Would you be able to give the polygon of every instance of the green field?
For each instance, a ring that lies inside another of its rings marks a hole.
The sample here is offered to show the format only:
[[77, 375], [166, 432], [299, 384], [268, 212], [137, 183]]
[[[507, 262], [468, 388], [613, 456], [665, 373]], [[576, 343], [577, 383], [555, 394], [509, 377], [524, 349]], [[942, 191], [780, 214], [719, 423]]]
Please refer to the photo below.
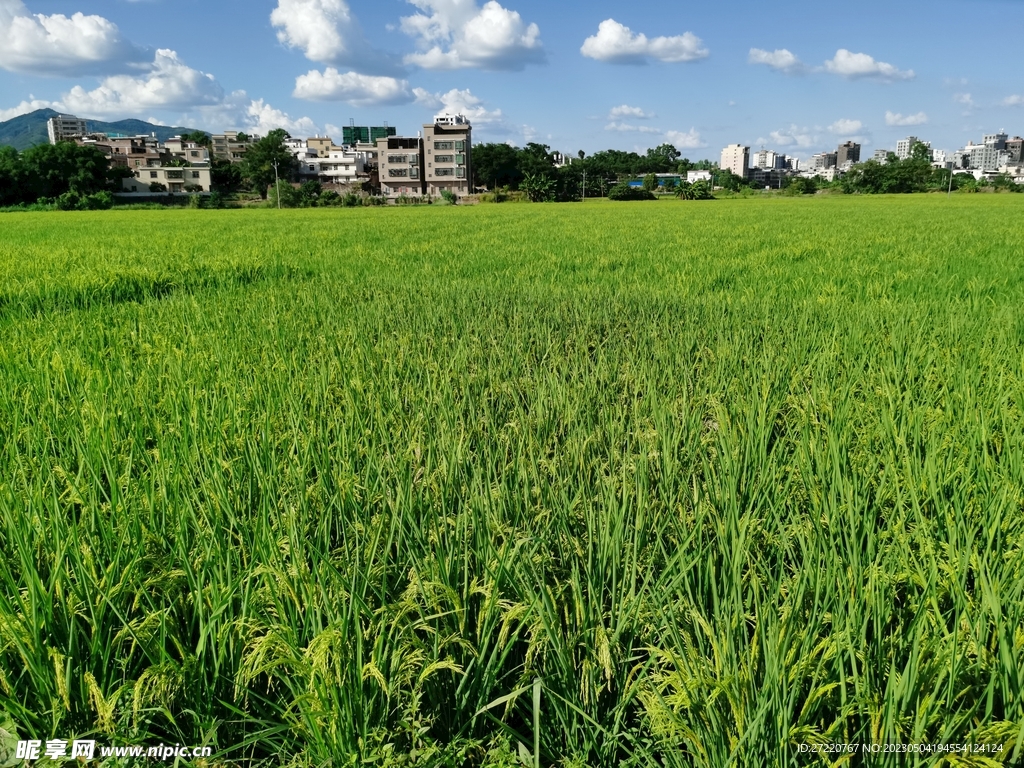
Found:
[[1014, 765], [1024, 753], [1024, 207], [1020, 196], [925, 196], [284, 211], [190, 211], [3, 215], [0, 225], [0, 727], [22, 739], [93, 737], [103, 743], [212, 745], [215, 765], [513, 766], [539, 742], [542, 766], [721, 766], [831, 765], [843, 755], [806, 753], [812, 743], [973, 743], [993, 752], [854, 755], [848, 765]]

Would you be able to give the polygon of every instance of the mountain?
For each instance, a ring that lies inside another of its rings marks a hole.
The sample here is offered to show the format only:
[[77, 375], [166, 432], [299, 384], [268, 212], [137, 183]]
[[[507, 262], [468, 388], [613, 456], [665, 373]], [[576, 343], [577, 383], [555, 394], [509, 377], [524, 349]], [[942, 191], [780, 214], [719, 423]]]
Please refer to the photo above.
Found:
[[[12, 146], [20, 151], [38, 144], [48, 143], [47, 120], [60, 113], [50, 109], [41, 109], [0, 123], [0, 146], [7, 145]], [[155, 133], [158, 139], [163, 140], [194, 130], [189, 128], [162, 126], [135, 119], [128, 119], [114, 122], [87, 120], [87, 127], [90, 132], [101, 132], [111, 134], [134, 135]]]

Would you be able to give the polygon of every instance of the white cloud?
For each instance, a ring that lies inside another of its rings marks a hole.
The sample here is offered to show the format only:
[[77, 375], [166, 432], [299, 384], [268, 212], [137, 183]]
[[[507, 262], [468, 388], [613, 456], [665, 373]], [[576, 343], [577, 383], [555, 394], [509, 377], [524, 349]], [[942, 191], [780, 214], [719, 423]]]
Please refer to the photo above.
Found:
[[710, 53], [703, 45], [702, 40], [690, 32], [670, 37], [664, 36], [649, 38], [644, 33], [636, 33], [613, 19], [608, 19], [600, 23], [597, 34], [586, 39], [580, 50], [584, 56], [605, 62], [623, 64], [642, 64], [651, 59], [669, 63], [692, 61], [707, 57]]
[[63, 97], [64, 106], [72, 112], [97, 116], [117, 115], [121, 116], [138, 115], [153, 109], [186, 109], [220, 104], [224, 99], [224, 92], [213, 76], [187, 66], [173, 50], [159, 49], [149, 71], [142, 76], [116, 75], [104, 79], [98, 88], [88, 91], [81, 86], [76, 86]]
[[645, 112], [642, 108], [630, 106], [624, 104], [611, 109], [609, 113], [609, 119], [613, 120], [624, 117], [638, 119], [649, 119], [656, 116], [652, 113]]
[[832, 124], [828, 126], [828, 131], [834, 134], [846, 136], [851, 136], [859, 133], [863, 127], [863, 123], [858, 120], [844, 118], [836, 121]]
[[390, 74], [398, 70], [390, 56], [373, 49], [366, 40], [357, 19], [352, 13], [346, 0], [277, 0], [277, 5], [271, 14], [270, 21], [277, 30], [277, 39], [284, 45], [302, 50], [307, 59], [328, 64], [358, 67], [362, 72]]
[[864, 53], [854, 53], [846, 49], [838, 49], [833, 59], [824, 62], [825, 71], [851, 79], [871, 78], [887, 81], [912, 79], [916, 74], [911, 70], [903, 71], [891, 64], [875, 60], [872, 56]]
[[41, 109], [54, 109], [59, 111], [64, 109], [63, 105], [58, 102], [53, 102], [35, 99], [30, 96], [30, 100], [23, 101], [14, 107], [6, 109], [0, 109], [0, 122], [4, 122], [19, 116]]
[[693, 149], [706, 147], [707, 143], [703, 141], [699, 133], [692, 127], [689, 132], [671, 131], [665, 132], [665, 140], [679, 149]]
[[421, 88], [413, 89], [416, 103], [436, 112], [454, 115], [458, 114], [465, 115], [474, 126], [487, 126], [493, 133], [495, 129], [508, 130], [504, 116], [501, 109], [489, 110], [484, 106], [484, 102], [468, 89], [452, 89], [443, 94], [433, 94]]
[[805, 71], [805, 67], [798, 57], [787, 49], [778, 49], [771, 51], [755, 48], [751, 48], [748, 57], [748, 63], [766, 65], [778, 71], [794, 74]]
[[605, 127], [605, 131], [628, 132], [635, 132], [655, 134], [661, 134], [662, 130], [651, 126], [643, 125], [635, 125], [614, 121], [609, 123]]
[[975, 104], [972, 97], [971, 93], [956, 93], [953, 98], [954, 102], [964, 105], [968, 107], [973, 107]]
[[320, 132], [317, 126], [309, 117], [293, 119], [286, 113], [273, 107], [262, 99], [250, 101], [250, 103], [246, 109], [245, 124], [251, 131], [261, 135], [265, 135], [275, 129], [282, 128], [294, 136], [311, 136]]
[[1004, 106], [1024, 106], [1024, 96], [1020, 95], [1012, 95], [1003, 99], [1001, 103]]
[[74, 75], [107, 72], [122, 69], [126, 62], [138, 61], [148, 55], [121, 37], [118, 27], [112, 22], [100, 16], [78, 13], [68, 16], [61, 14], [30, 14], [21, 0], [0, 0], [0, 68], [13, 71], [44, 75]]
[[353, 71], [343, 73], [332, 67], [327, 67], [323, 73], [313, 70], [296, 78], [296, 83], [293, 95], [298, 98], [319, 101], [344, 101], [356, 107], [407, 103], [413, 100], [413, 95], [409, 90], [407, 81], [387, 76], [364, 75]]
[[518, 12], [507, 9], [494, 0], [477, 7], [475, 0], [408, 0], [423, 12], [401, 18], [401, 30], [416, 39], [421, 51], [405, 56], [405, 62], [427, 69], [448, 70], [471, 67], [489, 70], [522, 70], [528, 63], [541, 63], [545, 57], [538, 24], [526, 24]]
[[905, 115], [888, 111], [885, 114], [885, 121], [887, 126], [913, 126], [926, 124], [928, 121], [928, 115], [923, 111], [918, 113]]
[[807, 128], [801, 128], [793, 124], [788, 129], [772, 131], [767, 138], [758, 138], [756, 144], [771, 144], [776, 146], [785, 147], [793, 146], [803, 148], [814, 146], [817, 142], [817, 137], [809, 132]]

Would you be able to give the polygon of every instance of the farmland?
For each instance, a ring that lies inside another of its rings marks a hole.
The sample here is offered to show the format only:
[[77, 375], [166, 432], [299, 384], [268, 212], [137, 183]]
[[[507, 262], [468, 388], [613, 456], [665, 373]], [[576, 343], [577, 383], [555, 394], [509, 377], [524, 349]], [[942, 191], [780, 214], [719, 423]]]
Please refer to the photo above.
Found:
[[[995, 749], [974, 765], [1013, 763], [1024, 739], [1024, 208], [1011, 195], [796, 199], [285, 211], [190, 211], [4, 215], [0, 226], [0, 726], [24, 738], [212, 745], [216, 764], [513, 766], [537, 741], [543, 766], [689, 766], [829, 764], [840, 756], [800, 752], [811, 743], [970, 743]], [[887, 755], [871, 764], [905, 765], [965, 755]]]

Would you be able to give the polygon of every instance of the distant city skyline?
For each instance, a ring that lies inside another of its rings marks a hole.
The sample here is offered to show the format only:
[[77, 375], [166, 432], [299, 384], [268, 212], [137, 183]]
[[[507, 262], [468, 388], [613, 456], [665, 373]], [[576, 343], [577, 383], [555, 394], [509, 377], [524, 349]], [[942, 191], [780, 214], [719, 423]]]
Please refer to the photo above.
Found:
[[[1013, 0], [941, 0], [935, 3], [870, 1], [836, 10], [803, 1], [690, 5], [657, 0], [627, 6], [609, 1], [544, 3], [534, 0], [383, 0], [256, 0], [245, 4], [158, 0], [0, 0], [0, 121], [44, 107], [93, 119], [136, 118], [215, 131], [234, 129], [263, 132], [279, 126], [298, 136], [339, 133], [351, 118], [359, 125], [393, 124], [402, 133], [413, 133], [436, 112], [460, 112], [472, 119], [476, 141], [540, 142], [570, 154], [611, 148], [640, 151], [667, 141], [689, 158], [717, 158], [723, 146], [738, 143], [805, 159], [851, 140], [863, 145], [865, 157], [911, 134], [949, 151], [989, 133], [1024, 133], [1024, 86], [1014, 76], [1014, 42], [1024, 30], [1024, 3]], [[987, 19], [985, 36], [959, 32], [957, 18], [968, 31]]]

